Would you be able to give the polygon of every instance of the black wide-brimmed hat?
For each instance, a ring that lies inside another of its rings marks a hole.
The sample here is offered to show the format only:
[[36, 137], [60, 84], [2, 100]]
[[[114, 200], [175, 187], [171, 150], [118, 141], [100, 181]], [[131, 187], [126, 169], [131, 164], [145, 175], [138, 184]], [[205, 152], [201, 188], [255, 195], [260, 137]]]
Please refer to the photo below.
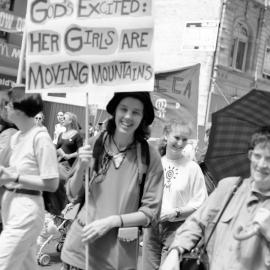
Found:
[[144, 118], [146, 124], [148, 125], [152, 124], [153, 121], [155, 116], [154, 112], [154, 108], [151, 100], [149, 92], [116, 92], [112, 98], [108, 103], [106, 107], [107, 112], [112, 115], [115, 113], [116, 108], [122, 99], [127, 97], [131, 97], [139, 100], [143, 103], [144, 107], [144, 113], [143, 120]]

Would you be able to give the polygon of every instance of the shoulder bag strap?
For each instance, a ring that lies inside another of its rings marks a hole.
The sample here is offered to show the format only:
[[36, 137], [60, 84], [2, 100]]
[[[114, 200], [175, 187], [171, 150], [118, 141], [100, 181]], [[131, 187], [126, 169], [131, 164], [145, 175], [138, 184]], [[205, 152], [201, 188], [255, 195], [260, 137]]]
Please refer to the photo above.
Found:
[[243, 181], [242, 177], [240, 177], [237, 184], [234, 186], [232, 191], [228, 197], [222, 209], [219, 214], [216, 222], [213, 227], [212, 231], [210, 233], [208, 238], [205, 242], [204, 247], [202, 249], [201, 254], [205, 252], [208, 244], [218, 224], [225, 210], [238, 189], [241, 185]]
[[149, 166], [150, 162], [150, 154], [148, 142], [146, 140], [144, 141], [137, 141], [136, 143], [137, 159], [138, 163], [139, 181], [140, 188], [139, 199], [140, 204], [143, 195], [144, 187], [146, 176], [147, 170]]

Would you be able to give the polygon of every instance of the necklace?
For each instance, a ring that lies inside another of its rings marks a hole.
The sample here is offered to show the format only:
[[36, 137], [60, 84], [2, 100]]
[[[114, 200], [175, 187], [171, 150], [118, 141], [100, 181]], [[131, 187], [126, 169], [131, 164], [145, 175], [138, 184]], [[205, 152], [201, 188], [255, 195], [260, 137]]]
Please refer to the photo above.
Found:
[[126, 147], [122, 150], [121, 151], [115, 141], [113, 136], [111, 136], [112, 141], [116, 148], [118, 152], [118, 153], [122, 153], [127, 151], [133, 143], [133, 142], [130, 144], [126, 146], [128, 147]]
[[[116, 170], [120, 168], [120, 167], [124, 161], [127, 153], [127, 150], [130, 149], [134, 141], [130, 144], [124, 149], [120, 150], [112, 136], [110, 136], [106, 135], [103, 146], [104, 152], [103, 152], [100, 160], [99, 167], [98, 171], [94, 177], [95, 178], [94, 182], [98, 183], [102, 182], [104, 180], [111, 163], [113, 164]], [[112, 142], [117, 150], [117, 153], [115, 153], [110, 145]]]
[[110, 156], [111, 157], [110, 160], [112, 160], [114, 165], [115, 169], [119, 169], [122, 164], [123, 163], [126, 156], [128, 150], [130, 149], [134, 142], [133, 142], [128, 145], [122, 150], [121, 151], [115, 141], [113, 136], [110, 136], [111, 140], [109, 140], [108, 143], [111, 141], [115, 148], [116, 148], [117, 152], [114, 152], [111, 145], [111, 147], [110, 148], [108, 144], [108, 148], [110, 149], [106, 149], [106, 146], [105, 149], [106, 154]]

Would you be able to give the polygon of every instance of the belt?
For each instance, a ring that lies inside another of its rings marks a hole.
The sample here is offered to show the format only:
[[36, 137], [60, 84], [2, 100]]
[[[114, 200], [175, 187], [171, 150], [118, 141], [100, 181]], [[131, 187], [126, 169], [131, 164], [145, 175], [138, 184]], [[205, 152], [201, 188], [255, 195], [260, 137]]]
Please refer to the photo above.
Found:
[[41, 192], [37, 190], [22, 189], [18, 188], [8, 188], [4, 186], [4, 188], [8, 191], [21, 194], [34, 195], [38, 196], [41, 195]]

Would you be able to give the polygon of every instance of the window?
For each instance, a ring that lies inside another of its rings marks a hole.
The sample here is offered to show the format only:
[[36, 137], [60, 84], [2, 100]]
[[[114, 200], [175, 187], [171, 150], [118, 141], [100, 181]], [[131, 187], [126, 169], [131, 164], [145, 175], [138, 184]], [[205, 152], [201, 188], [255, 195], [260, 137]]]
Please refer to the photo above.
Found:
[[246, 60], [248, 45], [248, 30], [247, 26], [243, 23], [241, 22], [237, 22], [234, 28], [233, 37], [233, 43], [231, 53], [231, 66], [236, 69], [241, 71], [245, 71]]
[[263, 67], [263, 76], [268, 78], [269, 80], [270, 76], [270, 37], [266, 42], [265, 52], [264, 56]]

